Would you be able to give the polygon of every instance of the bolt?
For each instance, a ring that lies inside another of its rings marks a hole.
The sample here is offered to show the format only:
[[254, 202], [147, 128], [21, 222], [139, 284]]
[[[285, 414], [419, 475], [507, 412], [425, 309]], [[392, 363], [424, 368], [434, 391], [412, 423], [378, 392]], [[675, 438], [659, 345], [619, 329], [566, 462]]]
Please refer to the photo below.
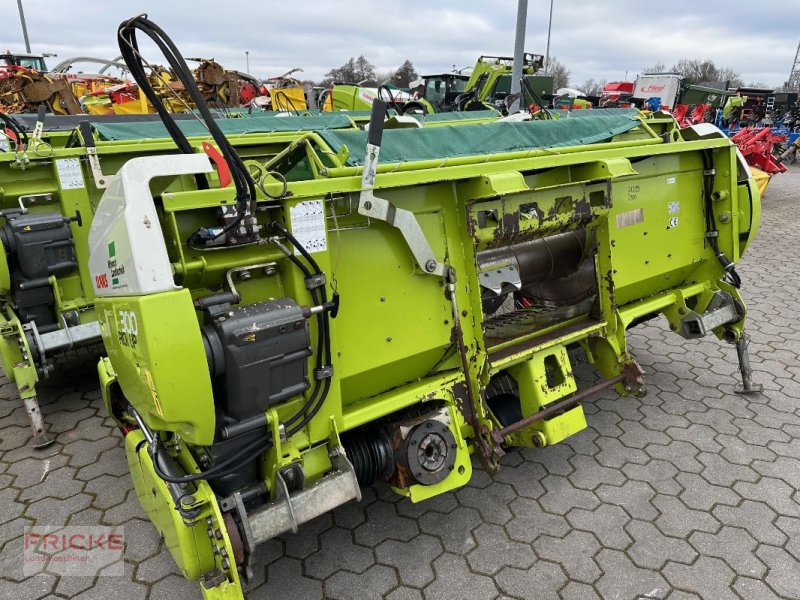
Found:
[[221, 530], [218, 528], [214, 530], [214, 536], [217, 540], [221, 540], [223, 537]]
[[380, 302], [385, 302], [385, 300], [386, 300], [384, 296], [380, 296]]
[[682, 307], [678, 309], [679, 314], [684, 315], [687, 313], [686, 309]]
[[432, 272], [436, 271], [437, 263], [434, 259], [430, 259], [426, 261], [425, 266], [425, 270], [428, 272]]
[[263, 268], [263, 271], [264, 275], [268, 276], [272, 276], [273, 275], [277, 272], [277, 268], [273, 266], [268, 266]]
[[250, 271], [248, 270], [245, 270], [238, 272], [238, 276], [239, 280], [243, 281], [247, 281], [251, 279], [252, 276]]
[[533, 445], [533, 446], [537, 448], [541, 448], [547, 445], [547, 439], [545, 435], [541, 431], [537, 431], [533, 433], [531, 440]]
[[731, 217], [729, 213], [725, 212], [720, 215], [719, 219], [721, 223], [727, 223], [730, 221]]
[[391, 342], [392, 340], [391, 336], [387, 336], [386, 339], [387, 342]]
[[228, 570], [230, 566], [230, 564], [227, 558], [225, 558], [221, 561], [221, 565], [223, 569], [224, 570]]

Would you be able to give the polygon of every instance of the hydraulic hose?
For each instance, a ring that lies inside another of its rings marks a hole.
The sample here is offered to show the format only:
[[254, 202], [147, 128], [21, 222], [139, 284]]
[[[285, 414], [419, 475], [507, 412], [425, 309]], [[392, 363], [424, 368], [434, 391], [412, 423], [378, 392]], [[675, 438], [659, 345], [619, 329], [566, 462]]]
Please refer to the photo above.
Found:
[[155, 42], [194, 103], [204, 123], [220, 150], [231, 171], [231, 175], [236, 191], [238, 214], [236, 219], [211, 238], [215, 239], [238, 227], [244, 218], [249, 204], [251, 214], [255, 214], [256, 193], [255, 183], [240, 157], [220, 129], [208, 107], [186, 62], [173, 42], [160, 27], [148, 19], [146, 15], [141, 15], [120, 23], [118, 33], [120, 50], [124, 60], [140, 88], [154, 106], [176, 144], [183, 153], [193, 153], [194, 151], [161, 99], [154, 91], [146, 75], [143, 60], [138, 48], [136, 30], [142, 31]]

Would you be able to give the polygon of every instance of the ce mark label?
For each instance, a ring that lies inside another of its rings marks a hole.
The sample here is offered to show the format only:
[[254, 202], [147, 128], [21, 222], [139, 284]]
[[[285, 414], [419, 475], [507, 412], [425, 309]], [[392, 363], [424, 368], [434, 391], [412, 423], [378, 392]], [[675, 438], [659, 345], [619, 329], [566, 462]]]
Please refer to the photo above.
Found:
[[678, 217], [671, 217], [668, 222], [668, 228], [674, 228], [678, 226]]

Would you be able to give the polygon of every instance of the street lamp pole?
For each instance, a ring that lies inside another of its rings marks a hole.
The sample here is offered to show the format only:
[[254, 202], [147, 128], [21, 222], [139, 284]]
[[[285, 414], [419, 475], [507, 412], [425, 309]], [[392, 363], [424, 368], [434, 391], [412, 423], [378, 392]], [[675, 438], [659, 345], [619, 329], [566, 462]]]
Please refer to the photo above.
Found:
[[247, 51], [245, 52], [246, 56], [246, 71], [248, 75], [250, 74], [249, 61], [249, 51]]
[[548, 29], [546, 49], [546, 55], [544, 67], [545, 72], [549, 72], [549, 68], [550, 64], [549, 62], [550, 50], [551, 28], [552, 24], [553, 8], [553, 4], [554, 0], [550, 0], [550, 8], [548, 25]]
[[30, 55], [31, 51], [26, 25], [22, 3], [22, 0], [17, 0], [18, 8], [22, 29], [26, 51]]
[[[528, 0], [518, 0], [518, 7], [516, 24], [514, 52], [510, 93], [513, 95], [521, 93], [521, 82], [523, 70], [524, 50], [526, 27]], [[521, 103], [516, 99], [511, 107], [509, 105], [509, 112], [515, 111]]]

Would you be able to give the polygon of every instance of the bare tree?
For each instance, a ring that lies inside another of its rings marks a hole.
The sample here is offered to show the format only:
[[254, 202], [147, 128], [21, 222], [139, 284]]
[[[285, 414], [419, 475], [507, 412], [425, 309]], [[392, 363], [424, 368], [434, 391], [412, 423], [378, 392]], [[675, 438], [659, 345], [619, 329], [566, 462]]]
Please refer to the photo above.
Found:
[[391, 83], [395, 77], [397, 71], [390, 69], [386, 71], [376, 72], [375, 76], [375, 80], [379, 86], [384, 83]]
[[601, 80], [597, 80], [590, 78], [582, 84], [578, 86], [578, 89], [588, 96], [599, 96], [603, 90], [607, 82], [605, 79]]
[[553, 91], [557, 90], [561, 88], [569, 86], [570, 70], [554, 56], [551, 57], [547, 66], [546, 74], [553, 77]]
[[736, 87], [742, 85], [742, 80], [740, 74], [731, 68], [723, 67], [719, 67], [710, 59], [701, 60], [697, 59], [690, 59], [682, 58], [673, 66], [673, 70], [681, 74], [687, 80], [691, 83], [712, 82], [718, 81], [727, 82], [729, 86]]
[[641, 73], [646, 74], [660, 73], [665, 72], [666, 66], [663, 62], [659, 61], [657, 63], [649, 67], [643, 69]]
[[344, 64], [337, 68], [332, 69], [326, 73], [323, 84], [335, 83], [350, 83], [354, 84], [364, 80], [372, 80], [376, 79], [375, 68], [362, 53], [358, 58], [352, 57]]

